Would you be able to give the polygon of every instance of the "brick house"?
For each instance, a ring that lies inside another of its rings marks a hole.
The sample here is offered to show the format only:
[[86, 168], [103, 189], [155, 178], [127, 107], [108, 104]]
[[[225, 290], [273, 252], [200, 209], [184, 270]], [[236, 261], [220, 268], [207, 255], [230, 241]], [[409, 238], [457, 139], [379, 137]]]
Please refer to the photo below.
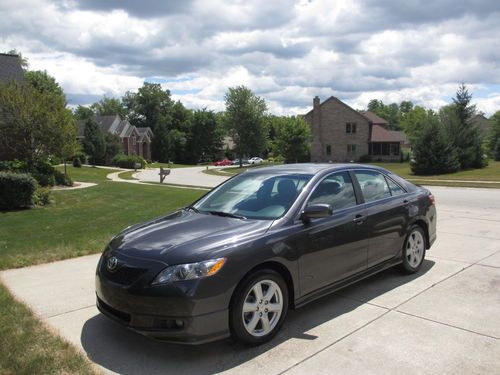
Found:
[[375, 160], [387, 161], [400, 159], [401, 149], [409, 146], [405, 133], [398, 131], [392, 131], [388, 129], [388, 122], [371, 112], [358, 112], [333, 96], [321, 103], [319, 97], [313, 98], [313, 109], [303, 116], [305, 120], [311, 127], [313, 138], [311, 149], [311, 162], [336, 162], [357, 161], [361, 156], [369, 155]]
[[[127, 155], [138, 155], [147, 160], [151, 160], [151, 144], [153, 136], [152, 130], [148, 127], [136, 127], [130, 124], [128, 120], [123, 120], [117, 115], [110, 115], [106, 116], [95, 116], [94, 119], [104, 133], [108, 132], [119, 136], [121, 140], [123, 148], [123, 153]], [[86, 120], [80, 120], [77, 125], [77, 139], [83, 140]]]

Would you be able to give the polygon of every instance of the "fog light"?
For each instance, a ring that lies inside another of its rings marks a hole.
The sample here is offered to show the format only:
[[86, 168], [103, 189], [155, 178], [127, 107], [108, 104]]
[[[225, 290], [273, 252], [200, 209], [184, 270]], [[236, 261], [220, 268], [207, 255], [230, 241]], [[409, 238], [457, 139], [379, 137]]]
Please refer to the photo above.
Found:
[[175, 320], [175, 323], [178, 328], [182, 328], [184, 326], [184, 322], [181, 320]]

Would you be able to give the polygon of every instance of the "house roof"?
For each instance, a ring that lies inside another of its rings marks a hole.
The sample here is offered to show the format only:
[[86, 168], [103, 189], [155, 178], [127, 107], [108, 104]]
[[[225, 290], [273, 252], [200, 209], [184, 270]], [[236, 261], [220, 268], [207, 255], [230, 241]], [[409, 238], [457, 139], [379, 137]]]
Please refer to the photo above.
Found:
[[[354, 109], [339, 99], [333, 96], [330, 96], [329, 98], [319, 104], [322, 106], [327, 103], [331, 101], [334, 101], [345, 107], [365, 120], [371, 122], [371, 120], [370, 119]], [[306, 116], [313, 112], [314, 108], [312, 109], [303, 116]]]
[[371, 133], [370, 142], [403, 142], [399, 133], [403, 132], [389, 131], [382, 126], [380, 125], [373, 124], [372, 126]]
[[[122, 122], [126, 122], [127, 121], [122, 121], [118, 115], [108, 115], [106, 116], [93, 116], [92, 118], [99, 126], [103, 132], [109, 132], [113, 134], [120, 134], [116, 130], [120, 126]], [[79, 120], [77, 123], [77, 137], [83, 137], [86, 123], [86, 120]]]
[[373, 112], [369, 111], [360, 111], [361, 115], [362, 114], [370, 120], [373, 124], [382, 125], [389, 125], [388, 121], [383, 118], [382, 118]]
[[394, 136], [394, 138], [398, 139], [401, 142], [406, 143], [404, 144], [408, 143], [408, 138], [404, 131], [396, 131], [388, 130], [388, 132]]
[[0, 82], [6, 82], [12, 80], [19, 82], [22, 82], [24, 79], [24, 73], [20, 63], [19, 56], [10, 54], [4, 54], [0, 53]]

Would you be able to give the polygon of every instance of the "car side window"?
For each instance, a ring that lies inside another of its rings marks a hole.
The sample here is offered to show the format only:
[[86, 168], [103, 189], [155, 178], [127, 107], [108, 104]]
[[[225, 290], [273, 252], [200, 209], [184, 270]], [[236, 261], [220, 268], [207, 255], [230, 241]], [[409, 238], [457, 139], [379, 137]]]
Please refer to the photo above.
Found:
[[381, 173], [373, 171], [355, 171], [355, 174], [361, 188], [365, 201], [366, 202], [370, 202], [389, 197], [391, 197], [391, 192], [385, 178]]
[[392, 196], [396, 196], [401, 195], [406, 193], [406, 191], [404, 189], [389, 178], [386, 177], [386, 180], [388, 184]]
[[357, 204], [353, 185], [348, 172], [338, 172], [328, 176], [315, 188], [308, 201], [307, 206], [318, 204], [330, 204], [334, 211], [354, 206]]

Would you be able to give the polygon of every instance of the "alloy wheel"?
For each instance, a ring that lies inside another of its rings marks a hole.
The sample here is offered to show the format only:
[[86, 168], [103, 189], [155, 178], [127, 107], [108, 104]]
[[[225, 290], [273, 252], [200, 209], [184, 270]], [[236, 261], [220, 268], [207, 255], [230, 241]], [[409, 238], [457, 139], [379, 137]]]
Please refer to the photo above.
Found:
[[423, 258], [425, 244], [424, 239], [420, 231], [415, 230], [409, 235], [406, 246], [406, 255], [409, 265], [414, 268], [418, 267]]
[[279, 321], [283, 310], [283, 294], [278, 284], [271, 280], [260, 280], [250, 289], [245, 298], [242, 311], [242, 317], [244, 326], [247, 332], [253, 336], [258, 337], [267, 335], [275, 328]]

